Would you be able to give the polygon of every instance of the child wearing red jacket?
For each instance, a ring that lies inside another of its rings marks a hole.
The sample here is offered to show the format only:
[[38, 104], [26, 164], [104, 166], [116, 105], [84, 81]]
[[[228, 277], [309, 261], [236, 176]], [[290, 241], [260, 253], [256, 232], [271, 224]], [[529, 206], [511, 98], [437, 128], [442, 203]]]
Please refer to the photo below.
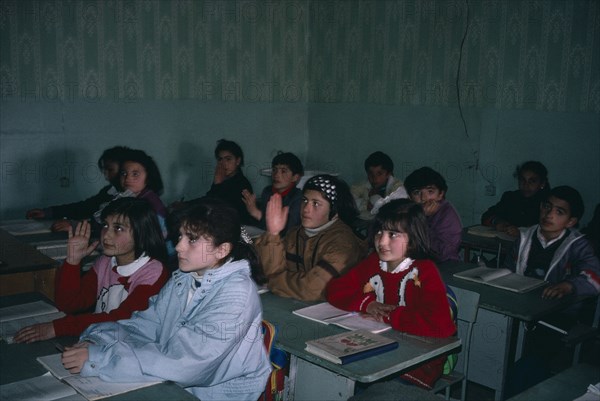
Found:
[[99, 245], [98, 240], [90, 244], [91, 227], [88, 221], [79, 222], [74, 232], [70, 227], [66, 261], [58, 270], [56, 276], [55, 302], [58, 309], [68, 314], [64, 317], [47, 323], [37, 324], [23, 328], [14, 337], [15, 342], [29, 343], [61, 336], [81, 334], [90, 324], [107, 321], [114, 321], [131, 317], [132, 312], [147, 309], [149, 297], [157, 294], [170, 276], [163, 264], [166, 258], [166, 249], [156, 213], [145, 199], [131, 198], [121, 198], [112, 202], [102, 210], [102, 218], [104, 225], [101, 234], [103, 253], [95, 262], [92, 269], [81, 275], [81, 260], [88, 255]]
[[[407, 199], [396, 199], [381, 207], [373, 223], [373, 244], [376, 250], [344, 276], [331, 280], [327, 288], [327, 299], [329, 303], [341, 309], [366, 313], [391, 324], [393, 329], [415, 335], [442, 338], [454, 335], [457, 330], [452, 319], [445, 286], [435, 264], [429, 258], [431, 254], [426, 220], [421, 206]], [[441, 356], [403, 375], [402, 378], [429, 390], [442, 374], [446, 356]]]

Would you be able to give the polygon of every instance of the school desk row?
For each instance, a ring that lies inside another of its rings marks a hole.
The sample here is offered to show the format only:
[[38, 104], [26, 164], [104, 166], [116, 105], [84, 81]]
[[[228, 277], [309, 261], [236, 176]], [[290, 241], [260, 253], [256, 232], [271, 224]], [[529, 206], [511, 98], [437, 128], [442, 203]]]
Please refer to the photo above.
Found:
[[[520, 357], [524, 340], [524, 323], [537, 321], [582, 300], [576, 297], [568, 297], [558, 300], [541, 299], [542, 288], [523, 294], [515, 294], [496, 288], [455, 278], [452, 274], [474, 267], [466, 263], [448, 263], [439, 267], [443, 277], [447, 284], [481, 293], [478, 317], [474, 330], [470, 361], [469, 380], [495, 390], [495, 400], [504, 399], [504, 389], [507, 376], [512, 363]], [[0, 229], [1, 248], [0, 259], [3, 263], [0, 267], [0, 295], [7, 295], [22, 292], [40, 292], [49, 299], [53, 299], [53, 289], [49, 289], [52, 284], [56, 262], [52, 259], [40, 254], [33, 246], [24, 243], [24, 237], [13, 237]], [[304, 369], [303, 365], [306, 361], [311, 362], [314, 357], [303, 351], [306, 338], [302, 337], [294, 343], [295, 337], [282, 336], [278, 343], [287, 350], [298, 353], [299, 358], [293, 358], [292, 369]], [[278, 305], [287, 305], [282, 316], [277, 315], [269, 303], [269, 296], [265, 296], [263, 306], [267, 320], [272, 314], [275, 324], [282, 318], [290, 319], [291, 310], [301, 307], [299, 301], [278, 302]], [[313, 338], [323, 337], [332, 329], [322, 325], [313, 326], [304, 320], [296, 322], [290, 321], [290, 327], [311, 327], [315, 330]], [[341, 372], [352, 380], [363, 381], [369, 380], [362, 372]], [[38, 244], [48, 239], [43, 236], [49, 234], [38, 234], [28, 238]], [[27, 263], [31, 263], [31, 268], [26, 272], [21, 272]], [[348, 391], [348, 383], [344, 378], [342, 385]], [[328, 366], [323, 370], [331, 371], [334, 366]], [[28, 274], [33, 276], [25, 279], [22, 274]], [[317, 377], [327, 377], [326, 374], [317, 374]], [[5, 280], [11, 276], [15, 276], [14, 280]]]
[[[292, 314], [293, 310], [307, 306], [303, 302], [278, 297], [270, 293], [261, 294], [264, 312], [263, 317], [278, 326], [278, 336], [277, 345], [291, 354], [290, 379], [289, 386], [292, 399], [303, 400], [346, 400], [354, 394], [354, 386], [357, 381], [369, 383], [378, 379], [411, 369], [415, 365], [443, 354], [457, 350], [461, 344], [458, 338], [437, 339], [423, 338], [404, 335], [398, 332], [387, 332], [400, 344], [397, 349], [384, 354], [355, 363], [344, 365], [337, 365], [324, 360], [304, 350], [306, 341], [339, 333], [345, 330], [336, 326], [317, 323]], [[49, 340], [31, 344], [12, 344], [0, 343], [0, 384], [6, 384], [44, 375], [45, 369], [36, 361], [36, 357], [57, 353], [54, 341]], [[196, 398], [172, 383], [163, 383], [109, 398], [111, 400], [136, 400], [140, 399], [153, 400], [188, 400]], [[39, 294], [29, 293], [0, 297], [0, 307], [36, 301], [43, 297]], [[66, 346], [78, 341], [76, 337], [64, 337], [56, 340]]]

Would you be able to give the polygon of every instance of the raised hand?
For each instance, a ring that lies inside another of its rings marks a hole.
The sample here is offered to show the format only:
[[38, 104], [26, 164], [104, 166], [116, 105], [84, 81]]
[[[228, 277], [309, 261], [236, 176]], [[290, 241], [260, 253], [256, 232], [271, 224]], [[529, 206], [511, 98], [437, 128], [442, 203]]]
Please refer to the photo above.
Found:
[[266, 227], [268, 232], [273, 235], [278, 235], [285, 227], [287, 222], [289, 207], [282, 207], [282, 198], [280, 194], [277, 193], [272, 195], [267, 205], [266, 212]]
[[226, 177], [226, 173], [225, 168], [220, 164], [222, 163], [217, 163], [217, 165], [215, 169], [214, 178], [213, 180], [214, 184], [218, 184], [222, 183], [225, 179]]
[[256, 199], [256, 195], [245, 188], [242, 192], [242, 200], [245, 205], [247, 210], [249, 214], [255, 218], [256, 220], [260, 220], [262, 217], [262, 213], [257, 206]]
[[74, 233], [71, 227], [68, 231], [67, 256], [66, 260], [68, 264], [78, 265], [82, 259], [92, 253], [99, 243], [99, 241], [95, 241], [89, 245], [91, 234], [91, 226], [89, 222], [85, 221], [81, 221], [77, 225]]

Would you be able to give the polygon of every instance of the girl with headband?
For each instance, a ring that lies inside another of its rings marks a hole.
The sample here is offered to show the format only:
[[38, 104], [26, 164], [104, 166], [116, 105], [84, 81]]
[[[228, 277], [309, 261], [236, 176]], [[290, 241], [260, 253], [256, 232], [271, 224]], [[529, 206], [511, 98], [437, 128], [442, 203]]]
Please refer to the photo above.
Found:
[[325, 300], [324, 290], [329, 280], [342, 274], [365, 256], [367, 248], [366, 242], [357, 237], [349, 225], [358, 214], [348, 186], [342, 181], [330, 175], [317, 175], [308, 180], [304, 187], [301, 209], [301, 225], [288, 230], [284, 237], [280, 235], [287, 221], [288, 207], [282, 207], [281, 195], [275, 193], [268, 203], [266, 211], [266, 231], [256, 242], [256, 248], [268, 279], [268, 287], [276, 295], [310, 301]]

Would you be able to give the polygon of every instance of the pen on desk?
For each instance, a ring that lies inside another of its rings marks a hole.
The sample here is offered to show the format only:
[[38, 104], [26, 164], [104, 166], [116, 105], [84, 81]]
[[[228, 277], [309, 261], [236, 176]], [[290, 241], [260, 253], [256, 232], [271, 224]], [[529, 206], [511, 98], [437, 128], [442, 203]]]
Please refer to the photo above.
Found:
[[537, 322], [538, 323], [549, 328], [554, 330], [564, 335], [567, 335], [568, 333], [568, 332], [560, 328], [541, 320]]
[[65, 347], [61, 344], [60, 343], [55, 341], [54, 344], [55, 348], [62, 353], [63, 352], [65, 351]]

